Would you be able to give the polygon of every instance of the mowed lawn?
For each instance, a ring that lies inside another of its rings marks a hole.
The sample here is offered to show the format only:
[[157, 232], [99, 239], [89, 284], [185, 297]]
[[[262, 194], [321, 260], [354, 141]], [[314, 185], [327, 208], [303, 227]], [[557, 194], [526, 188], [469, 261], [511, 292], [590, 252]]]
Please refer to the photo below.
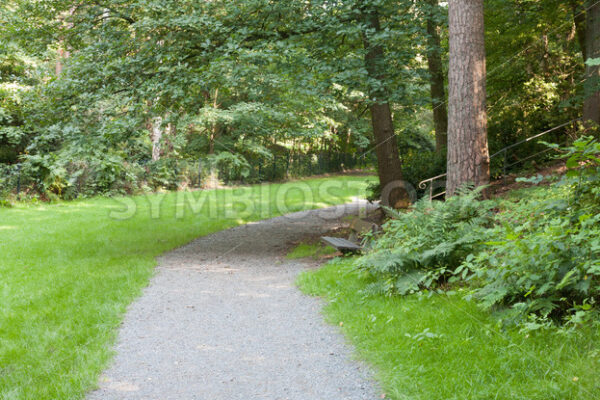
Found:
[[364, 197], [366, 187], [374, 178], [347, 176], [306, 180], [288, 183], [196, 192], [159, 194], [117, 199], [101, 198], [53, 204], [31, 205], [18, 205], [10, 209], [0, 209], [0, 399], [76, 399], [84, 397], [86, 391], [93, 388], [101, 372], [108, 364], [119, 324], [128, 305], [140, 294], [152, 275], [156, 256], [186, 243], [197, 237], [248, 222], [280, 215], [289, 212], [351, 202], [355, 196]]
[[298, 280], [299, 286], [308, 294], [322, 297], [328, 301], [325, 311], [328, 320], [339, 327], [357, 348], [358, 353], [374, 367], [386, 399], [402, 400], [600, 400], [600, 326], [590, 326], [577, 329], [569, 335], [554, 329], [529, 332], [523, 332], [511, 326], [502, 326], [494, 316], [481, 310], [474, 300], [465, 301], [460, 294], [453, 296], [433, 294], [390, 297], [378, 294], [370, 294], [367, 287], [370, 282], [354, 268], [352, 259], [336, 260], [320, 269], [303, 273]]

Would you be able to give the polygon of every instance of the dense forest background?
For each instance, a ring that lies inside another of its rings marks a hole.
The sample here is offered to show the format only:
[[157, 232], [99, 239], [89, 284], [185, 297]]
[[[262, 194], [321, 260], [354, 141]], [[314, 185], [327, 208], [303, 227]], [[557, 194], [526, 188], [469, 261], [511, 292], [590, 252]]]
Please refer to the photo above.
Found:
[[[72, 198], [83, 196], [200, 186], [215, 172], [222, 181], [248, 183], [374, 166], [379, 146], [375, 113], [386, 112], [379, 105], [389, 106], [395, 137], [390, 142], [402, 162], [403, 178], [415, 185], [421, 180], [445, 172], [446, 96], [448, 60], [447, 4], [432, 0], [274, 1], [262, 0], [226, 1], [159, 0], [5, 0], [0, 13], [0, 189], [5, 195], [18, 189], [34, 196]], [[582, 0], [486, 0], [485, 5], [488, 129], [490, 152], [581, 117], [585, 89], [585, 10]], [[573, 137], [579, 126], [571, 122], [544, 140], [562, 143]], [[533, 151], [534, 141], [508, 154], [515, 161]], [[501, 173], [500, 159], [493, 159], [492, 176]]]

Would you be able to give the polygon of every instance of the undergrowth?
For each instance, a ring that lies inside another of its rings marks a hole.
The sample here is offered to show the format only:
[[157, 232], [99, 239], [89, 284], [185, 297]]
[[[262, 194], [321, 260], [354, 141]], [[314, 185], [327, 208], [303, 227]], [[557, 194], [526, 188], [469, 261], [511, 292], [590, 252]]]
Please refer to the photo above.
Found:
[[488, 229], [493, 221], [492, 208], [494, 203], [477, 200], [482, 189], [468, 191], [463, 189], [460, 196], [453, 197], [444, 203], [440, 202], [419, 201], [408, 214], [389, 210], [393, 217], [385, 226], [385, 234], [375, 240], [371, 249], [367, 254], [357, 260], [356, 265], [377, 279], [367, 289], [374, 292], [385, 292], [391, 294], [404, 294], [413, 293], [422, 287], [430, 287], [445, 283], [457, 266], [470, 254], [476, 251], [481, 247]]
[[[582, 138], [566, 149], [555, 148], [567, 159], [568, 174], [550, 186], [522, 192], [511, 200], [480, 200], [480, 190], [465, 190], [443, 203], [420, 200], [408, 213], [393, 213], [393, 218], [384, 226], [384, 234], [374, 239], [369, 252], [355, 262], [355, 266], [373, 279], [363, 290], [368, 294], [405, 295], [419, 291], [444, 290], [451, 294], [456, 287], [468, 287], [471, 296], [477, 299], [484, 308], [496, 311], [504, 321], [519, 324], [525, 329], [536, 329], [556, 324], [572, 327], [588, 321], [597, 321], [600, 275], [600, 144], [591, 138]], [[543, 178], [536, 177], [531, 183], [539, 183]]]

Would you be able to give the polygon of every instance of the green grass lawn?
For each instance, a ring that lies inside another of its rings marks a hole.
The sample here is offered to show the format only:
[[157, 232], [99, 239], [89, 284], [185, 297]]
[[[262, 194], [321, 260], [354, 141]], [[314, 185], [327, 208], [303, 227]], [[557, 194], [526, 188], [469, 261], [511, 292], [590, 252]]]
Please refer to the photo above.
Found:
[[303, 273], [297, 283], [308, 294], [324, 297], [328, 303], [324, 311], [330, 323], [338, 325], [356, 347], [359, 355], [374, 366], [386, 398], [420, 400], [454, 399], [458, 400], [477, 399], [500, 399], [579, 400], [600, 398], [600, 333], [598, 329], [583, 329], [571, 335], [549, 330], [527, 334], [498, 326], [493, 316], [481, 311], [474, 302], [465, 301], [459, 296], [431, 295], [398, 297], [368, 296], [363, 294], [366, 282], [352, 267], [352, 260], [339, 259], [319, 270]]
[[336, 253], [336, 249], [324, 245], [320, 243], [300, 243], [286, 255], [286, 258], [290, 260], [308, 258], [318, 259], [318, 258]]
[[157, 255], [189, 242], [194, 238], [243, 223], [294, 211], [350, 202], [354, 196], [364, 196], [365, 186], [374, 178], [362, 177], [336, 177], [324, 179], [312, 179], [278, 185], [265, 185], [191, 193], [173, 193], [115, 199], [102, 198], [36, 206], [18, 205], [13, 208], [0, 210], [0, 399], [79, 399], [94, 386], [99, 375], [111, 357], [111, 347], [126, 308], [149, 282]]

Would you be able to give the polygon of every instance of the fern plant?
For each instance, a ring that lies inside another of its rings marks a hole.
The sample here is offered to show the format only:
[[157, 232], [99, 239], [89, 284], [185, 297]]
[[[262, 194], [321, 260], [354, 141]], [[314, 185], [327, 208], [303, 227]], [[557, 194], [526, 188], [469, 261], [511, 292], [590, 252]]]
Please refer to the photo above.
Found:
[[384, 234], [375, 241], [367, 254], [357, 259], [356, 266], [374, 278], [374, 283], [369, 287], [370, 291], [384, 292], [388, 294], [407, 294], [425, 287], [430, 287], [442, 284], [451, 276], [451, 272], [463, 262], [467, 255], [477, 251], [486, 239], [485, 232], [493, 220], [492, 203], [487, 201], [479, 201], [483, 188], [473, 189], [462, 189], [457, 196], [452, 197], [445, 202], [434, 202], [424, 199], [416, 203], [409, 212], [403, 213], [389, 210], [393, 218], [384, 225]]
[[487, 308], [504, 308], [509, 311], [504, 313], [511, 319], [520, 320], [526, 316], [561, 322], [582, 320], [596, 315], [600, 295], [600, 144], [590, 138], [582, 138], [566, 149], [567, 166], [569, 170], [563, 179], [553, 187], [540, 190], [543, 195], [543, 199], [522, 200], [511, 210], [501, 216], [501, 224], [493, 232], [493, 236], [503, 238], [489, 243], [486, 250], [468, 259], [460, 269], [473, 271], [472, 280], [480, 286], [475, 290], [475, 294]]

